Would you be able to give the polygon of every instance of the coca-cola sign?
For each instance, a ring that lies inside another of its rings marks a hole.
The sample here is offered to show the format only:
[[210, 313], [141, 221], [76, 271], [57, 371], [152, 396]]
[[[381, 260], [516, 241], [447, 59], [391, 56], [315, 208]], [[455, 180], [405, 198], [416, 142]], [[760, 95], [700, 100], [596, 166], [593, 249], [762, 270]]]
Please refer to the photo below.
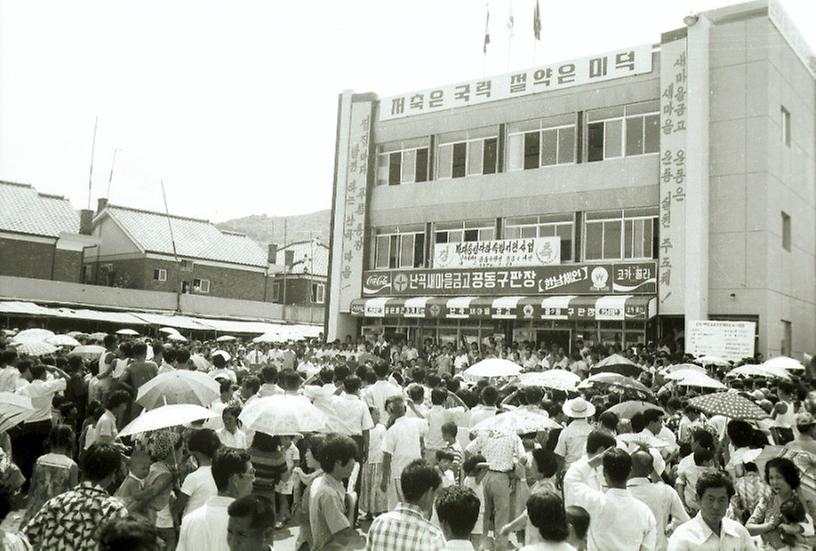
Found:
[[378, 295], [382, 295], [387, 294], [386, 291], [391, 288], [391, 275], [388, 273], [371, 273], [366, 274], [365, 281], [363, 288], [363, 296]]

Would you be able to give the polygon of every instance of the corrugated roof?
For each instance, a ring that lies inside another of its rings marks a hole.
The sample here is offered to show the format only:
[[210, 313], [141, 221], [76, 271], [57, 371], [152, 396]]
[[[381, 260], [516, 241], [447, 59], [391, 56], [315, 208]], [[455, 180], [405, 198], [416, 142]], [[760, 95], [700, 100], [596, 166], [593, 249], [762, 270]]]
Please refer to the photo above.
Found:
[[61, 232], [78, 234], [80, 222], [80, 215], [64, 197], [40, 193], [30, 185], [0, 181], [0, 231], [5, 231], [57, 238]]
[[307, 274], [327, 277], [328, 273], [329, 253], [328, 247], [318, 240], [291, 243], [285, 247], [278, 250], [276, 264], [282, 265], [285, 261], [285, 251], [294, 251], [294, 264], [289, 272], [291, 274]]
[[[241, 234], [223, 232], [206, 220], [170, 215], [177, 256], [262, 267], [267, 265], [267, 249], [258, 243]], [[167, 214], [112, 205], [108, 205], [105, 212], [116, 220], [135, 241], [146, 251], [173, 255], [173, 250]]]

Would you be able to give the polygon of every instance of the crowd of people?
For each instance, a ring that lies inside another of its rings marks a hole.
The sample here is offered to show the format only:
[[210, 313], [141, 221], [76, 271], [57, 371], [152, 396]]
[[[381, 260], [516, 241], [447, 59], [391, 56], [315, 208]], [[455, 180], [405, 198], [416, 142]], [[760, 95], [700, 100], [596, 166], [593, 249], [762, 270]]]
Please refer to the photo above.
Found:
[[[728, 365], [700, 365], [697, 369], [727, 386], [727, 390], [765, 413], [752, 419], [707, 412], [694, 399], [708, 390], [678, 384], [668, 376], [672, 366], [693, 360], [665, 345], [601, 346], [579, 340], [570, 355], [557, 345], [540, 348], [533, 343], [411, 344], [398, 337], [328, 343], [321, 339], [277, 344], [232, 340], [174, 343], [163, 338], [104, 336], [98, 356], [72, 354], [68, 348], [35, 357], [18, 352], [13, 334], [0, 337], [0, 440], [0, 519], [16, 511], [20, 526], [2, 532], [0, 550], [258, 551], [272, 548], [284, 533], [297, 533], [296, 550], [366, 549], [376, 551], [517, 549], [566, 551], [814, 549], [814, 473], [816, 466], [816, 396], [806, 369], [783, 376], [730, 377]], [[218, 385], [220, 396], [207, 406], [215, 415], [208, 419], [124, 437], [119, 433], [144, 412], [137, 399], [141, 387], [157, 376], [179, 370], [205, 371]], [[257, 399], [290, 394], [317, 407], [325, 420], [325, 431], [270, 434], [241, 425], [241, 411]], [[520, 384], [518, 376], [470, 377], [466, 370], [485, 359], [508, 359], [525, 372], [568, 371], [587, 384], [569, 387]], [[600, 361], [614, 354], [625, 356], [638, 371], [622, 382], [592, 381]], [[2, 415], [2, 405], [16, 395], [29, 398], [34, 409], [20, 424]], [[518, 421], [490, 424], [501, 417]]]

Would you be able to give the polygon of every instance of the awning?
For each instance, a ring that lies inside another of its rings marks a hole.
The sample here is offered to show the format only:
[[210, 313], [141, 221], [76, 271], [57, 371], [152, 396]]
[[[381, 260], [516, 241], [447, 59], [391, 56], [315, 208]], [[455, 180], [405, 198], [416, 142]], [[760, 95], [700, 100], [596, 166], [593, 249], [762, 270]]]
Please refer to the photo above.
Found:
[[657, 298], [652, 295], [613, 295], [591, 296], [559, 295], [543, 297], [539, 296], [487, 297], [382, 297], [352, 300], [351, 314], [358, 317], [379, 318], [509, 319], [514, 320], [592, 320], [603, 321], [646, 320], [656, 316]]

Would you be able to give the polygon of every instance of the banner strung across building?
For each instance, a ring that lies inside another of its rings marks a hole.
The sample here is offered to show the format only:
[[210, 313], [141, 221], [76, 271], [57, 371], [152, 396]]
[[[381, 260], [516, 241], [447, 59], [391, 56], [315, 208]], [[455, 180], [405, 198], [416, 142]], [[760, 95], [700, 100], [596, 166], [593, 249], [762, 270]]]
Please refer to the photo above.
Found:
[[434, 268], [476, 268], [499, 267], [522, 267], [560, 264], [560, 237], [541, 237], [537, 238], [450, 243], [438, 243], [434, 245], [434, 257], [433, 264]]
[[512, 268], [417, 270], [404, 271], [396, 270], [366, 271], [363, 280], [363, 296], [407, 296], [425, 294], [446, 296], [466, 294], [476, 295], [579, 294], [618, 293], [635, 294], [652, 294], [656, 292], [657, 271], [654, 261], [630, 264], [575, 264], [559, 266], [539, 266], [520, 269]]
[[652, 46], [647, 44], [631, 48], [610, 52], [596, 56], [572, 60], [501, 75], [394, 96], [381, 98], [379, 118], [382, 121], [506, 99], [637, 75], [652, 72]]

